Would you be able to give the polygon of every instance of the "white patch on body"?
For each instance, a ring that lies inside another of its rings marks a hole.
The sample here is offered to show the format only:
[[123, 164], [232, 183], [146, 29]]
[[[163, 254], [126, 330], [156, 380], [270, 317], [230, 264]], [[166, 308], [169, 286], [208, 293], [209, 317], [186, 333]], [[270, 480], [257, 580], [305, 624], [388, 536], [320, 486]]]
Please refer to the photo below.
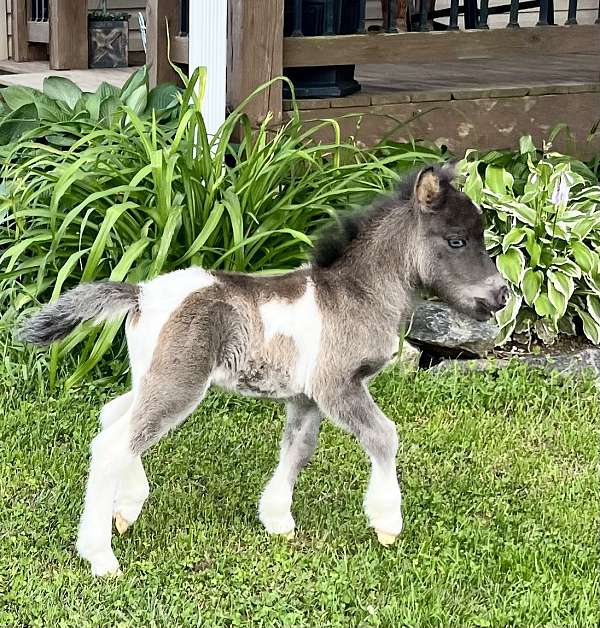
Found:
[[199, 267], [192, 267], [187, 269], [178, 270], [158, 277], [148, 282], [140, 283], [140, 315], [136, 321], [128, 321], [126, 332], [132, 372], [133, 388], [136, 389], [138, 383], [149, 367], [161, 330], [171, 315], [191, 293], [213, 285], [217, 280], [211, 273]]
[[275, 335], [279, 334], [290, 337], [295, 343], [297, 350], [297, 359], [292, 371], [292, 379], [290, 385], [294, 394], [303, 393], [311, 397], [312, 385], [312, 377], [317, 363], [320, 347], [322, 324], [322, 318], [316, 300], [314, 284], [309, 278], [304, 295], [297, 300], [290, 303], [280, 299], [272, 299], [259, 307], [264, 331], [264, 341], [269, 342]]

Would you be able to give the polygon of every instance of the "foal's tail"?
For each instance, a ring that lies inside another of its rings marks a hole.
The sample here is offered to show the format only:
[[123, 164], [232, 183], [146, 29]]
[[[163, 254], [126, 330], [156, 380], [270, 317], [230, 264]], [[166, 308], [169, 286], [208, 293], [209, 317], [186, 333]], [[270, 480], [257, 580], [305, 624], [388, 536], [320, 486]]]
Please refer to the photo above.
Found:
[[26, 320], [17, 331], [17, 339], [36, 345], [47, 345], [66, 336], [81, 322], [91, 320], [98, 322], [111, 319], [125, 313], [139, 308], [139, 298], [140, 286], [133, 284], [114, 282], [97, 282], [83, 284], [69, 291], [63, 295], [55, 302], [47, 304], [36, 314]]

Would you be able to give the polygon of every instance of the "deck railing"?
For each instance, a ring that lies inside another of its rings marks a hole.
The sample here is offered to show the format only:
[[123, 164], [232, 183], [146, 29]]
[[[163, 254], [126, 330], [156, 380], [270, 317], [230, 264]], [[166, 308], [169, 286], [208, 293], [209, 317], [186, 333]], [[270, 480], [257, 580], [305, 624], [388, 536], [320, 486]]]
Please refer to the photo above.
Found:
[[12, 52], [14, 61], [31, 61], [49, 59], [50, 69], [80, 69], [87, 68], [88, 60], [87, 35], [87, 2], [80, 0], [12, 0], [12, 31], [13, 39]]
[[[228, 0], [229, 19], [227, 86], [229, 107], [235, 107], [258, 86], [288, 69], [376, 63], [427, 63], [474, 58], [526, 57], [530, 54], [560, 54], [574, 52], [600, 53], [600, 0], [597, 24], [577, 24], [578, 0], [569, 0], [565, 24], [550, 26], [556, 21], [555, 0], [508, 0], [503, 6], [490, 6], [488, 0], [452, 0], [448, 8], [435, 10], [435, 0], [384, 0], [383, 13], [387, 20], [378, 33], [365, 32], [365, 0], [353, 3], [358, 7], [356, 27], [347, 34], [335, 34], [336, 17], [331, 8], [343, 6], [341, 0], [321, 0], [327, 20], [321, 35], [305, 35], [301, 11], [304, 0]], [[148, 0], [149, 56], [157, 82], [175, 79], [167, 60], [166, 17], [171, 37], [171, 60], [185, 65], [188, 56], [189, 8], [190, 0]], [[282, 112], [281, 85], [274, 85], [252, 101], [248, 108], [251, 118], [258, 121], [270, 110], [278, 120]], [[537, 12], [535, 27], [520, 25], [521, 14], [532, 9]], [[406, 33], [397, 29], [398, 3], [406, 8]], [[489, 17], [506, 15], [506, 28], [489, 28]], [[300, 11], [290, 24], [290, 11], [293, 7]]]

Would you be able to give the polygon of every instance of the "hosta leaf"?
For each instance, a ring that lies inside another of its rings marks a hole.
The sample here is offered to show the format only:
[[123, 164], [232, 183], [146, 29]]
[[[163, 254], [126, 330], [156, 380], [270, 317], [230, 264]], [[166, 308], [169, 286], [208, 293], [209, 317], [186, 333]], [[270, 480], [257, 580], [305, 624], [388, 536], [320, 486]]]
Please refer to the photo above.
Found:
[[126, 103], [129, 98], [139, 87], [144, 86], [146, 89], [148, 85], [148, 71], [147, 66], [143, 66], [133, 73], [127, 80], [121, 89], [120, 98], [123, 103]]
[[540, 292], [543, 281], [543, 273], [540, 271], [536, 271], [530, 268], [525, 271], [521, 284], [521, 289], [526, 302], [529, 306], [533, 304]]
[[578, 279], [583, 275], [579, 266], [573, 262], [569, 260], [565, 260], [559, 261], [555, 259], [554, 264], [555, 266], [559, 267], [561, 272], [565, 274]]
[[545, 344], [549, 345], [555, 342], [558, 332], [557, 325], [553, 321], [545, 319], [540, 319], [535, 322], [534, 325], [535, 332], [538, 337]]
[[539, 265], [546, 268], [550, 267], [554, 263], [555, 255], [553, 249], [549, 246], [543, 246], [542, 249], [539, 262]]
[[550, 300], [547, 294], [541, 293], [537, 298], [534, 303], [534, 308], [536, 312], [540, 317], [545, 318], [549, 318], [553, 317], [555, 313], [555, 309]]
[[572, 277], [560, 271], [549, 270], [547, 274], [548, 278], [553, 286], [565, 297], [567, 301], [570, 299], [575, 287], [575, 285]]
[[521, 297], [512, 293], [507, 304], [503, 309], [496, 313], [496, 320], [500, 329], [514, 322], [516, 319], [522, 304], [522, 297]]
[[536, 226], [537, 217], [536, 212], [534, 209], [523, 203], [512, 202], [512, 203], [503, 204], [503, 209], [518, 218], [522, 222], [532, 226]]
[[525, 267], [525, 259], [522, 253], [519, 249], [512, 247], [505, 252], [498, 256], [496, 260], [497, 266], [502, 275], [514, 284], [519, 285], [523, 275]]
[[512, 191], [514, 180], [512, 175], [502, 167], [494, 166], [488, 166], [485, 172], [485, 187], [498, 194], [504, 195]]
[[591, 315], [580, 309], [579, 308], [578, 312], [583, 324], [583, 329], [584, 333], [589, 340], [596, 345], [600, 344], [600, 323], [594, 319]]
[[463, 188], [464, 193], [471, 198], [474, 202], [479, 204], [481, 202], [483, 194], [483, 182], [478, 172], [477, 168], [478, 162], [465, 162], [463, 168], [467, 175]]
[[[586, 238], [592, 230], [600, 229], [600, 212], [595, 215], [586, 216], [578, 221], [572, 228], [572, 232], [578, 236], [582, 241]], [[598, 211], [597, 207], [595, 211]]]
[[506, 252], [508, 248], [512, 245], [518, 244], [525, 238], [526, 232], [524, 228], [515, 227], [508, 232], [504, 237], [502, 241], [502, 251]]
[[77, 85], [67, 78], [59, 76], [49, 76], [44, 79], [43, 86], [43, 93], [50, 98], [54, 100], [59, 100], [65, 102], [73, 110], [82, 95], [82, 91]]
[[6, 87], [0, 90], [0, 94], [10, 109], [14, 111], [28, 104], [35, 104], [36, 100], [41, 94], [41, 92], [32, 88], [14, 85]]
[[591, 250], [582, 242], [576, 241], [571, 243], [571, 249], [577, 263], [583, 271], [587, 273], [591, 272], [594, 266], [594, 260]]
[[530, 257], [530, 265], [534, 268], [539, 265], [542, 249], [541, 244], [536, 240], [536, 236], [532, 230], [527, 236], [525, 247]]
[[141, 85], [126, 99], [125, 105], [133, 110], [135, 114], [139, 115], [146, 109], [147, 101], [147, 97], [148, 93], [145, 85]]
[[600, 296], [592, 295], [588, 295], [586, 298], [587, 305], [588, 307], [588, 311], [593, 318], [595, 319], [598, 324], [600, 324]]
[[550, 301], [555, 310], [552, 316], [554, 320], [558, 320], [565, 314], [568, 302], [566, 298], [552, 283], [548, 283], [547, 289], [548, 293], [548, 297]]
[[568, 242], [571, 238], [568, 232], [560, 222], [552, 223], [546, 222], [544, 226], [547, 234], [552, 238], [560, 238], [560, 239]]
[[536, 148], [533, 142], [531, 135], [525, 135], [520, 138], [519, 143], [519, 148], [521, 155], [531, 153], [536, 153]]

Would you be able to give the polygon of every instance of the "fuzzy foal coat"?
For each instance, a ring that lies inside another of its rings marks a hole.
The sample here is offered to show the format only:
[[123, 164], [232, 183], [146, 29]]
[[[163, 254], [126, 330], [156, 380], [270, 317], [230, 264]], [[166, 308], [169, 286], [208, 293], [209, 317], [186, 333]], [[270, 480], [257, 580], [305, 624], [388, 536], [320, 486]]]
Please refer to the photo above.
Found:
[[[192, 268], [180, 270], [139, 285], [106, 282], [79, 286], [26, 322], [20, 335], [32, 343], [45, 344], [64, 336], [82, 320], [101, 320], [128, 313], [126, 332], [132, 372], [132, 390], [106, 405], [101, 415], [103, 429], [94, 440], [85, 503], [77, 546], [81, 555], [90, 561], [94, 575], [117, 573], [119, 566], [111, 548], [111, 520], [122, 533], [138, 516], [149, 490], [140, 455], [191, 413], [212, 384], [244, 394], [286, 400], [287, 420], [279, 463], [261, 498], [258, 513], [269, 533], [292, 535], [295, 526], [290, 509], [295, 479], [315, 449], [323, 414], [358, 437], [373, 465], [365, 500], [365, 513], [383, 543], [391, 543], [402, 528], [401, 499], [395, 468], [397, 438], [394, 424], [383, 415], [368, 393], [366, 382], [396, 356], [399, 329], [408, 321], [417, 291], [427, 287], [474, 316], [487, 315], [495, 308], [480, 295], [498, 288], [498, 276], [485, 251], [479, 210], [451, 185], [447, 170], [430, 168], [412, 177], [397, 194], [342, 222], [323, 237], [312, 264], [279, 276], [262, 277]], [[459, 264], [447, 245], [468, 240], [473, 243]]]

